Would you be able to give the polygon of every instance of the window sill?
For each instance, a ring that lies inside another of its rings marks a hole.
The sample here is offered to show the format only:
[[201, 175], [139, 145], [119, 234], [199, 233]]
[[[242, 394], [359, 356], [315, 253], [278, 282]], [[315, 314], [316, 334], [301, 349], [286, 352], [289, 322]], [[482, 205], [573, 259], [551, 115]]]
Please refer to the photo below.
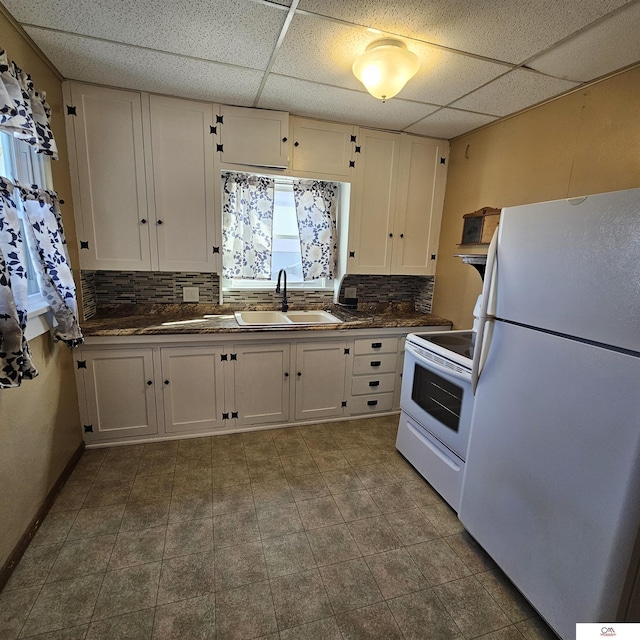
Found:
[[30, 296], [27, 307], [27, 326], [25, 332], [25, 338], [29, 341], [49, 331], [57, 324], [50, 307], [40, 295], [35, 295], [32, 297]]

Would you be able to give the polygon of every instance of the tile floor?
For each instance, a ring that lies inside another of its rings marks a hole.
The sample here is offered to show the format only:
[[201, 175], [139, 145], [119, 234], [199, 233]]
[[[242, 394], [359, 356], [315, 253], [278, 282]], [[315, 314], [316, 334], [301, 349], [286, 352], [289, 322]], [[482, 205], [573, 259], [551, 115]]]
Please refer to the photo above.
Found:
[[394, 449], [397, 416], [356, 421], [86, 451], [0, 597], [0, 639], [39, 638], [54, 640], [179, 639], [357, 640], [361, 638], [451, 640], [549, 640], [555, 637], [483, 552], [463, 530], [454, 513]]

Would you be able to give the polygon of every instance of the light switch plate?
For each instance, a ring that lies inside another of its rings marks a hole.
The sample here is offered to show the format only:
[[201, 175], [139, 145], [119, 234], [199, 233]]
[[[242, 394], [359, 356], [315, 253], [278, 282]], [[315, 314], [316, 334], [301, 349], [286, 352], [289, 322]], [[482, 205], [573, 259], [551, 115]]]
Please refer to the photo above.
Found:
[[183, 302], [199, 302], [199, 286], [194, 286], [190, 287], [182, 287], [183, 293]]

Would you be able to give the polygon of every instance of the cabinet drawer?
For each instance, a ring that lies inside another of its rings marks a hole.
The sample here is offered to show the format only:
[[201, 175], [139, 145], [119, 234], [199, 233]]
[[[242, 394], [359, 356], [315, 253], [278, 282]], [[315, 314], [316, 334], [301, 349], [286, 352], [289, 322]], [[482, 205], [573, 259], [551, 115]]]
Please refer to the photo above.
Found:
[[382, 338], [380, 339], [374, 338], [368, 339], [355, 339], [355, 355], [382, 353], [396, 353], [398, 349], [398, 338]]
[[389, 411], [392, 409], [393, 401], [393, 393], [383, 393], [385, 394], [359, 396], [351, 399], [349, 403], [349, 410], [350, 414], [357, 414], [376, 413]]
[[359, 376], [352, 378], [352, 395], [377, 394], [394, 391], [395, 385], [395, 374], [390, 373], [381, 375]]
[[354, 357], [353, 370], [354, 375], [367, 374], [388, 373], [392, 373], [396, 371], [397, 355], [396, 353], [387, 354], [357, 355]]

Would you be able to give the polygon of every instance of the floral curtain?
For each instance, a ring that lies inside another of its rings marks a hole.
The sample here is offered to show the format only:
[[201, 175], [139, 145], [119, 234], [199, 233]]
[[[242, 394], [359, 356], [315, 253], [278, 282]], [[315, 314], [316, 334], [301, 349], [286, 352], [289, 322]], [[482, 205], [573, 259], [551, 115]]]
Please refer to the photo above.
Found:
[[272, 238], [274, 199], [274, 180], [268, 177], [234, 173], [224, 173], [222, 178], [223, 202], [223, 277], [230, 279], [234, 278], [251, 279], [271, 279]]
[[52, 310], [58, 324], [53, 333], [53, 340], [64, 342], [68, 347], [76, 347], [84, 341], [78, 322], [78, 315], [74, 281], [72, 276], [57, 195], [57, 193], [33, 187], [18, 187], [28, 223], [25, 227], [31, 243], [37, 253], [33, 261], [40, 285], [42, 294]]
[[302, 273], [305, 281], [323, 278], [334, 278], [337, 244], [336, 221], [336, 204], [338, 193], [338, 187], [336, 183], [308, 180], [294, 180], [293, 188], [300, 241], [302, 258]]
[[14, 184], [0, 176], [0, 388], [19, 387], [23, 379], [31, 379], [39, 374], [33, 365], [30, 350], [24, 333], [27, 321], [27, 302], [28, 290], [25, 249], [20, 231], [20, 224], [14, 192]]
[[0, 49], [0, 130], [10, 133], [36, 148], [37, 152], [45, 154], [57, 160], [57, 148], [50, 125], [51, 110], [46, 100], [46, 94], [36, 90], [30, 75], [24, 72], [14, 63], [8, 60], [6, 52]]

